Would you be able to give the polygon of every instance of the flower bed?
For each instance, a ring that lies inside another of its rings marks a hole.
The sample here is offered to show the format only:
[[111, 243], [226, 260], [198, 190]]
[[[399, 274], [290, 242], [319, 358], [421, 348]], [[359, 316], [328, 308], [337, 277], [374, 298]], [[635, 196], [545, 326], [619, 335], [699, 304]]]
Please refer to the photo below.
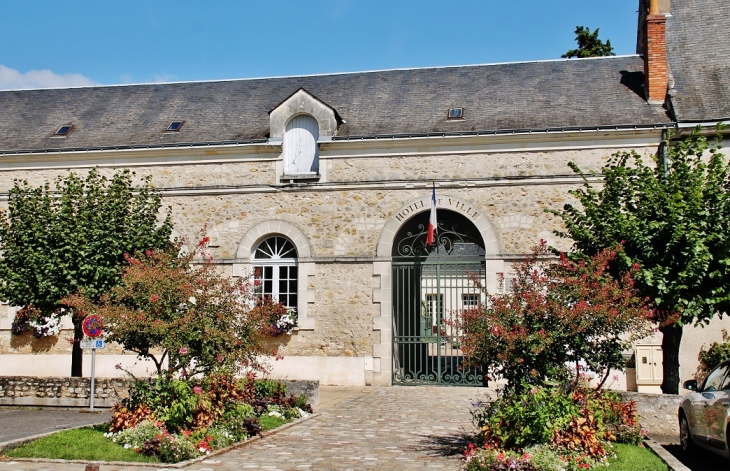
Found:
[[116, 444], [146, 455], [159, 457], [160, 461], [173, 463], [195, 458], [259, 434], [262, 428], [258, 420], [263, 416], [280, 419], [282, 423], [309, 415], [312, 411], [304, 396], [286, 395], [286, 385], [267, 379], [255, 379], [253, 375], [238, 380], [226, 375], [214, 375], [204, 379], [138, 380], [130, 391], [129, 398], [116, 405], [107, 437]]
[[624, 402], [619, 394], [611, 391], [597, 391], [572, 385], [564, 388], [529, 387], [503, 392], [496, 401], [478, 405], [472, 413], [474, 421], [479, 431], [465, 452], [465, 468], [470, 471], [487, 471], [507, 469], [523, 470], [574, 471], [607, 465], [612, 454], [612, 442], [639, 444], [644, 436], [637, 419], [636, 406], [632, 401]]

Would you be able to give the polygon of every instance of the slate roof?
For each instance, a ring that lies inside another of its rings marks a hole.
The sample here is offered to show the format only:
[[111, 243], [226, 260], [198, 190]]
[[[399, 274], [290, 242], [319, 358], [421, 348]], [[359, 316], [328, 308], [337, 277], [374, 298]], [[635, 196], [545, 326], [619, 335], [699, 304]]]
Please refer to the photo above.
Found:
[[[311, 76], [205, 82], [12, 91], [0, 91], [0, 152], [25, 150], [72, 149], [169, 145], [183, 143], [216, 143], [266, 139], [269, 125], [269, 111], [301, 87], [336, 110], [344, 122], [338, 130], [338, 136], [369, 136], [403, 134], [451, 133], [502, 130], [616, 126], [620, 125], [647, 126], [670, 122], [663, 107], [646, 104], [641, 87], [643, 80], [643, 60], [637, 56], [615, 57], [384, 71]], [[464, 107], [464, 121], [446, 121], [447, 110], [451, 107]], [[52, 133], [63, 124], [73, 124], [74, 128], [67, 138], [52, 138]], [[163, 133], [171, 120], [186, 120], [179, 133]]]
[[678, 121], [703, 121], [726, 120], [730, 117], [730, 45], [728, 31], [730, 24], [730, 2], [726, 0], [672, 0], [671, 5], [672, 16], [667, 18], [667, 39], [668, 57], [672, 75], [675, 81], [672, 102]]

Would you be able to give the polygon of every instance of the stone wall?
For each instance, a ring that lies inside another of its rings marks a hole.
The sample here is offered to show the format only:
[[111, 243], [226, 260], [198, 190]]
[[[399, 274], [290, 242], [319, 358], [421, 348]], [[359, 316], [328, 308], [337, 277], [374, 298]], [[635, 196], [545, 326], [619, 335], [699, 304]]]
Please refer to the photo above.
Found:
[[[0, 378], [0, 405], [5, 406], [63, 407], [88, 407], [90, 398], [90, 378], [52, 377], [37, 378], [39, 377], [6, 376]], [[95, 383], [95, 407], [102, 408], [112, 407], [114, 403], [127, 396], [127, 391], [133, 380], [126, 378], [96, 378]]]
[[[90, 394], [90, 378], [52, 377], [28, 377], [22, 376], [4, 377], [0, 376], [0, 406], [62, 407], [88, 407]], [[117, 402], [126, 397], [129, 387], [133, 384], [134, 380], [130, 378], [95, 378], [95, 408], [110, 408]], [[287, 393], [297, 396], [304, 394], [314, 410], [318, 410], [319, 404], [319, 383], [315, 381], [303, 381], [279, 380], [287, 386]]]
[[646, 429], [649, 436], [654, 439], [663, 443], [678, 440], [679, 434], [678, 419], [677, 412], [682, 396], [678, 395], [664, 394], [648, 394], [632, 392], [621, 393], [626, 400], [631, 400], [636, 402], [642, 428]]

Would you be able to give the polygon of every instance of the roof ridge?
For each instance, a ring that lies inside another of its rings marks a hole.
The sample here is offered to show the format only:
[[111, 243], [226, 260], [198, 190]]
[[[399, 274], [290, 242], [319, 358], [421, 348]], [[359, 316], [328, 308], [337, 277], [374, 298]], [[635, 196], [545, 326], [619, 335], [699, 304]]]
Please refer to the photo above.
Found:
[[156, 86], [186, 84], [235, 82], [282, 79], [336, 76], [390, 72], [424, 70], [470, 68], [522, 64], [579, 61], [604, 60], [637, 57], [641, 56], [637, 54], [627, 54], [625, 55], [607, 56], [584, 58], [565, 58], [488, 63], [437, 66], [432, 66], [405, 68], [379, 69], [358, 71], [293, 75], [271, 76], [224, 79], [196, 80], [165, 82], [146, 82], [122, 84], [104, 84], [58, 87], [13, 89], [0, 90], [0, 93], [5, 92], [35, 91], [42, 90], [57, 90], [82, 89], [132, 87], [139, 86]]

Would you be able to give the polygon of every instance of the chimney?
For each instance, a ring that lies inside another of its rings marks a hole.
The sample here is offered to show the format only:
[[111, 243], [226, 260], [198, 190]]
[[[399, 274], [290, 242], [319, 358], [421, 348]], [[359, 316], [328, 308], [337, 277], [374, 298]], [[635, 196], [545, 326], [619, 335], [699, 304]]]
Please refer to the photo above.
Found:
[[665, 102], [668, 87], [666, 33], [666, 16], [660, 12], [659, 5], [659, 0], [650, 0], [649, 13], [646, 19], [646, 27], [644, 57], [645, 87], [647, 102], [651, 104], [661, 104]]

